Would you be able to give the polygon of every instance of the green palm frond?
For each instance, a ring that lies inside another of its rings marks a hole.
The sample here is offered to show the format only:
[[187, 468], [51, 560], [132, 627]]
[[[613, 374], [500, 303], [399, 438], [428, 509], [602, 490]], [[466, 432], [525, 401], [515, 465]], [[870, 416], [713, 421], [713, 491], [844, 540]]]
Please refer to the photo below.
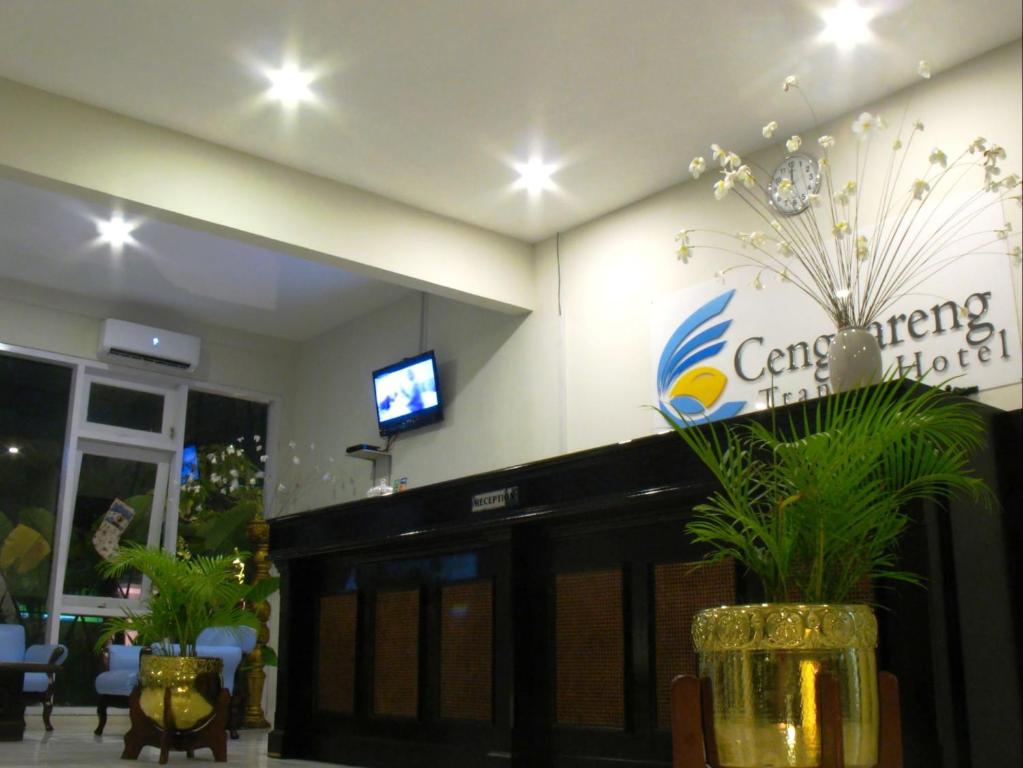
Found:
[[186, 560], [164, 551], [135, 544], [124, 544], [110, 561], [101, 564], [100, 569], [107, 576], [117, 576], [131, 570], [137, 571], [149, 578], [154, 590], [145, 602], [145, 613], [126, 610], [124, 616], [107, 620], [96, 647], [101, 647], [120, 632], [131, 631], [139, 633], [135, 642], [145, 645], [160, 644], [164, 647], [178, 643], [182, 655], [194, 655], [198, 636], [204, 629], [217, 626], [259, 626], [258, 619], [249, 607], [265, 599], [277, 589], [280, 580], [269, 579], [253, 584], [238, 583], [234, 560], [237, 555], [199, 556]]
[[943, 500], [962, 493], [990, 507], [993, 496], [987, 485], [968, 470], [970, 454], [983, 440], [983, 424], [972, 403], [907, 380], [892, 378], [880, 385], [831, 396], [766, 426], [758, 423], [738, 425], [714, 424], [684, 428], [669, 419], [688, 446], [711, 471], [721, 487], [694, 509], [695, 517], [685, 528], [695, 541], [708, 547], [710, 561], [731, 557], [759, 578], [769, 600], [786, 600], [795, 596], [817, 602], [840, 602], [864, 579], [919, 583], [919, 577], [897, 569], [897, 545], [909, 522], [904, 510], [911, 500]]

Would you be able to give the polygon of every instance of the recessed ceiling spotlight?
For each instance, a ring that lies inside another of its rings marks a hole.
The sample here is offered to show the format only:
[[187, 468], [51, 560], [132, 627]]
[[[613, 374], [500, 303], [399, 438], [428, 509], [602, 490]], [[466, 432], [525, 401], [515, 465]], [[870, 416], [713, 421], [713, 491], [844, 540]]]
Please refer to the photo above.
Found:
[[272, 84], [267, 94], [270, 98], [280, 101], [286, 108], [293, 108], [301, 103], [315, 101], [315, 95], [309, 86], [315, 79], [315, 73], [301, 70], [297, 65], [288, 63], [278, 69], [265, 70], [265, 74]]
[[521, 175], [515, 186], [526, 189], [529, 194], [536, 195], [545, 190], [552, 189], [556, 186], [550, 177], [557, 170], [557, 166], [553, 164], [546, 164], [538, 157], [533, 157], [527, 163], [515, 165], [515, 170]]
[[126, 243], [135, 243], [131, 234], [137, 225], [133, 223], [125, 221], [123, 217], [115, 214], [109, 221], [97, 221], [97, 227], [100, 242], [108, 243], [114, 251], [120, 251]]
[[820, 14], [826, 24], [820, 36], [822, 41], [832, 43], [841, 50], [850, 50], [859, 44], [869, 42], [873, 36], [869, 25], [875, 14], [873, 10], [864, 7], [854, 0], [841, 0], [837, 5], [829, 9], [821, 9]]

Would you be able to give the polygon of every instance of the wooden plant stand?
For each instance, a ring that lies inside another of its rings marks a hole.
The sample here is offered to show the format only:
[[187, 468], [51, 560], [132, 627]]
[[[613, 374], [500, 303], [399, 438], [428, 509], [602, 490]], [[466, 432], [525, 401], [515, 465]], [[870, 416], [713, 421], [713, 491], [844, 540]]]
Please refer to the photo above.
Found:
[[167, 764], [170, 750], [185, 751], [188, 758], [192, 758], [196, 749], [211, 748], [216, 762], [227, 762], [227, 725], [229, 714], [230, 695], [224, 687], [220, 691], [213, 715], [196, 729], [180, 730], [174, 726], [171, 708], [171, 691], [169, 687], [164, 689], [164, 726], [161, 730], [144, 714], [139, 705], [140, 689], [137, 685], [128, 698], [131, 727], [124, 737], [125, 746], [121, 759], [137, 759], [144, 745], [156, 747], [160, 749], [159, 765]]
[[[673, 754], [672, 768], [720, 768], [714, 735], [711, 694], [708, 680], [684, 675], [674, 678], [671, 690], [671, 711]], [[875, 768], [903, 768], [898, 681], [892, 673], [882, 672], [878, 675], [879, 691], [879, 759]], [[816, 693], [821, 720], [821, 762], [819, 768], [844, 768], [843, 739], [838, 681], [832, 675], [816, 676]]]

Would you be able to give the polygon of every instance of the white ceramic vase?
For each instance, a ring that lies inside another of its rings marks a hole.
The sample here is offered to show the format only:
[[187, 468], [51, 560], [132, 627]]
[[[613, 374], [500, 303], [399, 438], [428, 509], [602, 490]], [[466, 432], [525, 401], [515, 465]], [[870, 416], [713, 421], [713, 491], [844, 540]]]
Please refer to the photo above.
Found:
[[882, 378], [882, 363], [880, 347], [876, 336], [867, 329], [860, 327], [847, 327], [838, 330], [829, 347], [828, 354], [831, 387], [833, 392], [844, 392], [863, 386], [879, 383]]

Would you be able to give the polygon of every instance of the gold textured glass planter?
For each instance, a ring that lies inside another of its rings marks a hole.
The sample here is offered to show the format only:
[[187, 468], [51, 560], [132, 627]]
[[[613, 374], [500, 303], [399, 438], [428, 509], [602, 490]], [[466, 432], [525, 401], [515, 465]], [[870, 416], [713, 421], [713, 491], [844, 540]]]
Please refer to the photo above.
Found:
[[222, 660], [218, 658], [167, 656], [143, 653], [140, 658], [140, 671], [139, 678], [140, 694], [139, 705], [143, 712], [160, 728], [164, 728], [164, 691], [168, 686], [171, 690], [171, 711], [173, 726], [180, 730], [191, 729], [202, 723], [213, 714], [221, 686]]
[[877, 624], [872, 610], [864, 605], [763, 604], [714, 608], [701, 611], [694, 618], [692, 634], [699, 661], [700, 676], [711, 681], [714, 732], [720, 768], [808, 768], [820, 764], [820, 736], [815, 681], [817, 672], [829, 672], [838, 679], [841, 701], [845, 765], [849, 768], [872, 768], [878, 760], [878, 701], [876, 660]]

